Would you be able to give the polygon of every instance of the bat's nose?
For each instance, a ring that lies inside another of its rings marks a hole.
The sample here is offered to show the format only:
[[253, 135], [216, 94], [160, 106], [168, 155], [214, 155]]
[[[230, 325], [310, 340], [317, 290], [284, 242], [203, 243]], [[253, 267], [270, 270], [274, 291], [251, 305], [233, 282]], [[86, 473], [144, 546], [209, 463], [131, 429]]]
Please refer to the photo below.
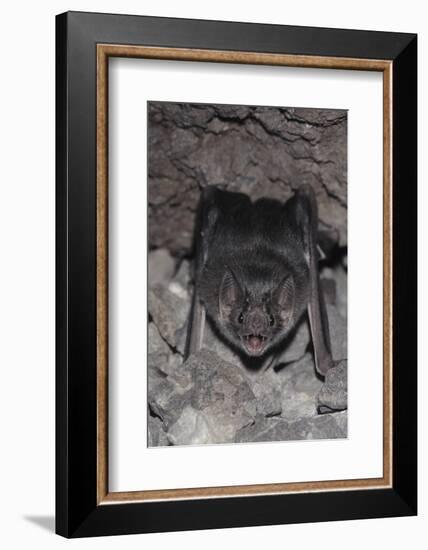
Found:
[[262, 334], [265, 330], [267, 326], [265, 316], [263, 313], [256, 311], [249, 313], [247, 326], [251, 334]]

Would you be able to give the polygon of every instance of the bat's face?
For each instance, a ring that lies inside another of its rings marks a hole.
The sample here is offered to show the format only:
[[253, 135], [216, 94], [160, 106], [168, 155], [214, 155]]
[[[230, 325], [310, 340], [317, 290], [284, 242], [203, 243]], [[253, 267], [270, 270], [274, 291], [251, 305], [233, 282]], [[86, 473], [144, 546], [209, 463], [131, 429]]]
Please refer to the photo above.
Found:
[[224, 276], [219, 296], [220, 319], [224, 333], [249, 356], [261, 356], [271, 347], [285, 337], [292, 326], [294, 317], [295, 289], [292, 276], [285, 277], [282, 282], [270, 285], [265, 280], [263, 285], [250, 285], [244, 289], [229, 270]]

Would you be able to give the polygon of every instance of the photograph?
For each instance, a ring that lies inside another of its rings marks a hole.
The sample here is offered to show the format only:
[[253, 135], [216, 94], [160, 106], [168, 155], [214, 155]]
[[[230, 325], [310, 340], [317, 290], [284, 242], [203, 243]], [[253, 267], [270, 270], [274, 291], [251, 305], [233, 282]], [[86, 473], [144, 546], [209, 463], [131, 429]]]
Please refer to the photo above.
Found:
[[147, 101], [148, 215], [148, 291], [147, 430], [149, 447], [337, 439], [347, 438], [347, 204], [348, 110], [303, 107], [172, 102]]

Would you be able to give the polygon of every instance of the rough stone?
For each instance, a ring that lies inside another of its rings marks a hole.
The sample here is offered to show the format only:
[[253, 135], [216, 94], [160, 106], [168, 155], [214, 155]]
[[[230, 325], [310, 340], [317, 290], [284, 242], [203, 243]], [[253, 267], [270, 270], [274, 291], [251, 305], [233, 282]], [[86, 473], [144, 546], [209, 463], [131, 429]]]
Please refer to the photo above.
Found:
[[337, 361], [347, 358], [347, 326], [346, 319], [343, 318], [336, 307], [330, 304], [326, 304], [330, 335], [332, 350], [332, 358]]
[[162, 421], [159, 419], [148, 414], [148, 440], [147, 442], [149, 447], [167, 446], [169, 443], [167, 436], [163, 428]]
[[336, 281], [332, 278], [326, 278], [326, 277], [321, 279], [321, 286], [326, 304], [330, 304], [335, 305], [336, 303]]
[[175, 276], [174, 274], [173, 282], [180, 286], [184, 290], [189, 294], [190, 290], [192, 276], [192, 272], [191, 265], [189, 260], [184, 259], [181, 261]]
[[178, 419], [182, 411], [189, 401], [190, 397], [190, 393], [192, 386], [191, 381], [182, 370], [171, 376], [167, 376], [154, 369], [148, 369], [148, 403], [150, 411], [155, 415], [162, 420], [165, 431]]
[[196, 410], [189, 406], [186, 406], [178, 419], [168, 432], [167, 436], [171, 445], [196, 445], [213, 443], [215, 438], [212, 428], [208, 423], [203, 412]]
[[148, 299], [149, 312], [155, 325], [163, 339], [173, 348], [177, 348], [180, 341], [180, 336], [179, 331], [182, 330], [186, 323], [190, 307], [189, 301], [182, 298], [168, 289], [161, 286], [157, 286], [149, 290]]
[[168, 283], [172, 277], [175, 269], [175, 261], [171, 256], [168, 250], [164, 249], [158, 249], [150, 252], [148, 255], [148, 283], [150, 288], [159, 285], [164, 285]]
[[269, 369], [253, 379], [252, 382], [252, 390], [256, 398], [256, 409], [259, 414], [267, 417], [279, 415], [282, 411], [282, 393], [280, 377], [274, 369]]
[[177, 272], [169, 283], [168, 288], [171, 292], [180, 298], [189, 302], [190, 304], [192, 290], [190, 286], [190, 282], [191, 278], [190, 273], [190, 263], [186, 260], [182, 260], [178, 269]]
[[256, 414], [256, 399], [243, 373], [233, 365], [222, 360], [213, 352], [206, 350], [202, 350], [196, 354], [190, 356], [182, 367], [191, 375], [191, 383], [190, 390], [185, 394], [186, 403], [184, 407], [179, 406], [179, 415], [176, 415], [174, 422], [168, 425], [168, 436], [170, 443], [176, 445], [210, 443], [229, 443], [234, 441], [237, 431], [252, 422]]
[[151, 247], [168, 249], [174, 255], [183, 257], [191, 252], [195, 214], [202, 187], [221, 184], [223, 188], [247, 193], [254, 199], [267, 196], [285, 201], [302, 184], [312, 184], [317, 196], [321, 226], [337, 232], [340, 246], [346, 246], [347, 190], [347, 113], [342, 110], [258, 107], [230, 105], [206, 105], [151, 102], [149, 108], [149, 238]]
[[168, 375], [169, 370], [168, 368], [170, 356], [172, 355], [172, 351], [163, 339], [162, 339], [158, 330], [154, 323], [149, 323], [148, 332], [148, 362], [149, 368], [158, 369]]
[[325, 377], [325, 381], [317, 397], [318, 407], [319, 412], [328, 412], [338, 410], [342, 410], [347, 408], [347, 360], [342, 360], [335, 366], [328, 370]]
[[316, 399], [322, 385], [322, 382], [316, 377], [312, 355], [306, 354], [301, 360], [283, 369], [279, 374], [282, 379], [281, 392], [281, 417], [289, 421], [294, 421], [300, 418], [305, 418], [312, 417], [317, 414], [317, 403]]
[[290, 441], [294, 440], [321, 439], [334, 439], [347, 437], [347, 420], [346, 411], [341, 413], [320, 415], [301, 419], [291, 422], [276, 417], [272, 418], [258, 417], [254, 424], [240, 430], [237, 435], [236, 442]]

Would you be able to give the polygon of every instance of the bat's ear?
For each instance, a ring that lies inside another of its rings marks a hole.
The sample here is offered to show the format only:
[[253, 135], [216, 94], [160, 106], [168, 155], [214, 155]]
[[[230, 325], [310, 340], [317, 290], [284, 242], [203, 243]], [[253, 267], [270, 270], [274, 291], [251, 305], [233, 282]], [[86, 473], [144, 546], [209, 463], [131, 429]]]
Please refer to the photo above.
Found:
[[294, 280], [291, 274], [284, 277], [278, 286], [274, 291], [272, 297], [274, 303], [278, 304], [280, 311], [281, 318], [283, 319], [284, 324], [288, 324], [291, 320], [293, 315], [294, 310], [295, 294], [295, 285]]
[[242, 290], [239, 283], [234, 274], [228, 267], [225, 272], [221, 283], [219, 295], [219, 307], [220, 317], [223, 319], [227, 318], [230, 314], [232, 309], [242, 297]]

